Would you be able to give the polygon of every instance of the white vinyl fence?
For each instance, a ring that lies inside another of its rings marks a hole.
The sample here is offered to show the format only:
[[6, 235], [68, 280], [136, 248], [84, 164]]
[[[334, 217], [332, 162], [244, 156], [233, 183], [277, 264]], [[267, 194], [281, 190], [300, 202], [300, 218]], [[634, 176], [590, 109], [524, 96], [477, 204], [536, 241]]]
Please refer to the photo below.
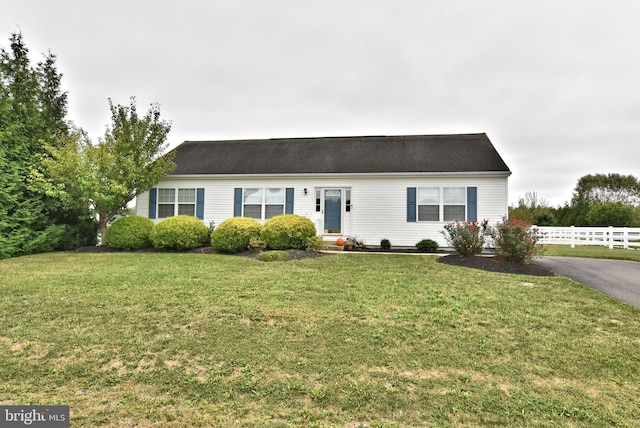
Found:
[[573, 248], [577, 245], [592, 245], [607, 246], [611, 249], [615, 248], [634, 249], [640, 249], [640, 228], [614, 227], [564, 227], [534, 226], [538, 228], [543, 237], [540, 242], [543, 244], [568, 244]]

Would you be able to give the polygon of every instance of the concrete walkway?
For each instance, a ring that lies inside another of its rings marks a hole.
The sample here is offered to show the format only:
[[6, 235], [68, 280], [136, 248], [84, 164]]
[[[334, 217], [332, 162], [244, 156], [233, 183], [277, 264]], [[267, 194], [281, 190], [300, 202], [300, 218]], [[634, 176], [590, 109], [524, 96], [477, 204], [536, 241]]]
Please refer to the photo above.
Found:
[[550, 269], [559, 275], [570, 278], [627, 303], [640, 307], [640, 262], [619, 260], [547, 256], [535, 261], [535, 263]]

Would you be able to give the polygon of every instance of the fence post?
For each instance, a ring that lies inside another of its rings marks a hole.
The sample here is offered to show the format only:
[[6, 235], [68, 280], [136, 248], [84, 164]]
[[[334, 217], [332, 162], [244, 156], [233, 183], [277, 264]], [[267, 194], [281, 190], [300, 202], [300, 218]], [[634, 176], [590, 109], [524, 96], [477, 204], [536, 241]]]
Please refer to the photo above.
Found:
[[570, 227], [571, 244], [571, 248], [575, 248], [575, 226], [573, 225], [571, 226]]
[[623, 248], [625, 249], [629, 249], [628, 230], [628, 229], [626, 226], [623, 230]]
[[609, 233], [608, 239], [609, 245], [609, 249], [613, 249], [614, 247], [614, 243], [613, 238], [614, 240], [613, 233], [613, 226], [609, 226], [608, 229], [608, 235]]

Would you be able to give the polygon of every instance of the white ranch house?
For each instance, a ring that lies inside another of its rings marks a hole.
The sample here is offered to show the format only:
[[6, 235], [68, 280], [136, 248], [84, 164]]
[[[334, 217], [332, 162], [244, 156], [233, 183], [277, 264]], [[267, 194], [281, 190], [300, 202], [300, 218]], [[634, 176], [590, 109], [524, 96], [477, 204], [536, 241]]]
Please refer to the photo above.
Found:
[[139, 196], [137, 202], [137, 214], [158, 220], [178, 214], [194, 215], [208, 225], [212, 222], [216, 224], [234, 216], [253, 217], [263, 222], [278, 214], [291, 213], [308, 217], [315, 224], [318, 234], [330, 240], [345, 236], [354, 236], [369, 246], [379, 245], [381, 239], [388, 238], [394, 247], [412, 247], [421, 239], [433, 239], [441, 246], [447, 246], [441, 233], [446, 222], [488, 219], [493, 225], [508, 215], [508, 178], [511, 173], [486, 134], [307, 138], [227, 141], [186, 141], [175, 149], [176, 170], [149, 191]]

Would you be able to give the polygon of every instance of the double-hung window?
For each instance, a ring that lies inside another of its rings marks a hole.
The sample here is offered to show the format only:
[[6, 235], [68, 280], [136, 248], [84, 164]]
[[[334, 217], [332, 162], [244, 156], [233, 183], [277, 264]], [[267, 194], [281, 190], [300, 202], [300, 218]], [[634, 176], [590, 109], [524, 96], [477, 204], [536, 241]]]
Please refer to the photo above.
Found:
[[167, 189], [159, 188], [158, 191], [158, 218], [165, 218], [170, 217], [175, 215], [175, 189]]
[[245, 188], [243, 191], [243, 216], [254, 218], [258, 220], [267, 220], [285, 212], [285, 188]]
[[181, 188], [177, 189], [169, 188], [160, 188], [157, 190], [158, 206], [158, 218], [167, 218], [176, 215], [183, 215], [196, 216], [196, 188]]
[[282, 188], [265, 188], [265, 219], [269, 219], [276, 216], [284, 213], [285, 195], [285, 190]]
[[243, 196], [243, 216], [258, 219], [262, 219], [262, 189], [258, 188], [245, 188]]
[[443, 188], [443, 217], [445, 222], [456, 221], [466, 221], [466, 188], [462, 187], [450, 187], [448, 188]]
[[443, 221], [447, 222], [454, 221], [466, 221], [467, 188], [463, 187], [424, 187], [417, 189], [417, 220], [434, 222]]
[[434, 187], [430, 187], [426, 188], [418, 188], [418, 221], [440, 221], [440, 188]]

